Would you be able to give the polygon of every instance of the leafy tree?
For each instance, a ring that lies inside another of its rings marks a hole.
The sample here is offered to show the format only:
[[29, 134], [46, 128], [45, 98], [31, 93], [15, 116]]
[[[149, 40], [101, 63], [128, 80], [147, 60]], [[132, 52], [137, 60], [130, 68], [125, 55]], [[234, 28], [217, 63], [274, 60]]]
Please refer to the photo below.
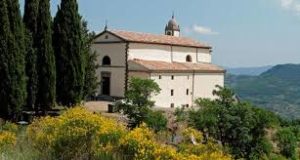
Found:
[[123, 111], [125, 115], [127, 115], [130, 121], [129, 123], [129, 127], [134, 128], [138, 126], [143, 122], [145, 122], [145, 121], [150, 110], [153, 106], [154, 106], [155, 102], [150, 100], [151, 96], [160, 92], [160, 89], [157, 83], [156, 83], [152, 80], [149, 79], [131, 78], [129, 84], [129, 88], [127, 92], [125, 94], [125, 102], [121, 104], [118, 104], [118, 108], [122, 111]]
[[265, 134], [265, 129], [271, 126], [271, 124], [275, 123], [276, 116], [268, 112], [261, 109], [256, 108], [249, 103], [239, 102], [235, 102], [233, 97], [234, 93], [230, 89], [226, 88], [218, 87], [220, 89], [213, 91], [214, 95], [218, 96], [216, 100], [202, 99], [198, 99], [196, 102], [201, 109], [195, 111], [191, 111], [189, 115], [190, 119], [190, 124], [205, 133], [206, 135], [211, 136], [220, 141], [225, 146], [229, 146], [232, 154], [236, 156], [236, 158], [247, 158], [254, 157], [258, 158], [264, 154], [268, 155], [270, 151], [270, 147], [262, 148], [262, 146], [268, 146], [268, 144], [264, 138]]
[[99, 67], [99, 63], [97, 63], [97, 56], [96, 52], [92, 52], [90, 48], [91, 48], [92, 41], [95, 35], [92, 31], [92, 33], [90, 32], [89, 31], [87, 27], [87, 22], [83, 20], [82, 23], [81, 29], [82, 39], [82, 49], [83, 53], [86, 57], [85, 75], [85, 79], [83, 91], [84, 99], [86, 99], [94, 96], [97, 88], [100, 83], [96, 75], [96, 72]]
[[25, 10], [23, 20], [25, 27], [25, 33], [26, 55], [26, 74], [28, 78], [27, 85], [27, 101], [26, 108], [29, 109], [39, 109], [35, 107], [37, 95], [38, 76], [37, 73], [37, 42], [39, 41], [37, 38], [37, 29], [38, 9], [39, 5], [38, 0], [26, 0], [25, 3]]
[[38, 82], [37, 103], [37, 107], [44, 112], [49, 109], [55, 105], [56, 89], [55, 91], [56, 81], [56, 77], [55, 58], [52, 46], [52, 39], [51, 20], [50, 7], [49, 0], [42, 0], [39, 2], [39, 6], [37, 22], [37, 37], [38, 41], [36, 42], [37, 50], [37, 64]]
[[21, 111], [26, 98], [26, 80], [25, 71], [24, 48], [24, 35], [23, 28], [19, 6], [19, 2], [16, 0], [9, 1], [5, 0], [1, 2], [0, 10], [1, 22], [1, 45], [0, 50], [1, 54], [0, 61], [1, 64], [0, 69], [0, 83], [1, 91], [0, 95], [1, 107], [1, 117], [7, 119], [11, 119], [16, 120], [17, 114]]
[[168, 121], [161, 111], [154, 111], [150, 110], [147, 115], [145, 119], [145, 123], [146, 123], [148, 127], [152, 128], [156, 133], [160, 131], [166, 130]]
[[81, 102], [83, 98], [83, 89], [85, 77], [85, 72], [86, 56], [82, 51], [87, 49], [82, 47], [82, 41], [81, 18], [78, 12], [78, 5], [76, 0], [62, 0], [54, 21], [53, 30], [54, 30], [53, 37], [53, 46], [54, 46], [57, 69], [57, 88], [56, 86], [57, 94], [57, 101], [63, 105], [72, 106]]
[[279, 143], [278, 146], [280, 149], [280, 153], [286, 157], [294, 160], [298, 159], [297, 156], [297, 139], [295, 135], [291, 129], [292, 128], [281, 128], [276, 135], [276, 139], [278, 142]]

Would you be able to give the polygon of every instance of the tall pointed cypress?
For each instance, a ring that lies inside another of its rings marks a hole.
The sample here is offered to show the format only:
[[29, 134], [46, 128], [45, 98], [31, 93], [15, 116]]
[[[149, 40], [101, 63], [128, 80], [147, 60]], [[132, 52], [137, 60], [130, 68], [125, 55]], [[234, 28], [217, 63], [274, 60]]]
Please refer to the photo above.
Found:
[[91, 49], [92, 42], [95, 36], [95, 33], [89, 31], [87, 27], [87, 22], [84, 20], [82, 20], [81, 32], [82, 36], [82, 49], [83, 53], [86, 57], [85, 74], [84, 92], [83, 91], [84, 98], [85, 100], [94, 96], [96, 92], [97, 86], [98, 88], [99, 82], [96, 73], [96, 72], [99, 67], [99, 63], [97, 63], [97, 56], [96, 52], [92, 52]]
[[23, 20], [26, 27], [32, 34], [34, 36], [33, 39], [36, 39], [35, 35], [37, 35], [37, 23], [39, 11], [39, 0], [25, 0], [25, 4], [24, 15]]
[[53, 38], [54, 48], [56, 56], [57, 74], [57, 98], [58, 102], [64, 105], [70, 106], [75, 104], [80, 103], [83, 98], [83, 91], [85, 71], [85, 66], [86, 56], [82, 53], [81, 40], [81, 20], [80, 16], [78, 12], [78, 5], [76, 0], [62, 0], [60, 7], [54, 20], [54, 31]]
[[27, 85], [27, 101], [26, 108], [29, 109], [33, 109], [37, 110], [38, 108], [34, 105], [36, 104], [37, 88], [38, 79], [37, 74], [37, 54], [36, 56], [37, 44], [38, 40], [36, 34], [37, 36], [37, 22], [38, 14], [39, 0], [25, 0], [25, 10], [23, 20], [26, 30], [25, 40], [26, 48], [26, 74], [28, 78]]
[[[8, 14], [9, 19], [10, 23], [10, 27], [14, 42], [13, 41], [13, 46], [11, 46], [11, 54], [13, 55], [13, 61], [11, 62], [11, 66], [10, 70], [12, 71], [11, 74], [12, 79], [11, 80], [11, 97], [10, 99], [13, 112], [15, 114], [19, 113], [21, 111], [26, 99], [26, 84], [25, 63], [25, 51], [24, 32], [24, 28], [21, 17], [19, 1], [17, 0], [7, 0]], [[13, 49], [14, 51], [13, 53], [12, 51]]]
[[56, 83], [55, 58], [52, 46], [52, 36], [51, 23], [50, 4], [49, 0], [40, 0], [39, 5], [38, 15], [37, 22], [37, 31], [36, 35], [38, 40], [37, 44], [37, 62], [38, 84], [37, 105], [41, 110], [45, 111], [49, 109], [55, 105], [55, 99], [56, 93], [55, 89]]
[[10, 61], [12, 57], [9, 53], [9, 45], [12, 41], [12, 36], [10, 32], [10, 27], [7, 8], [7, 5], [5, 0], [1, 0], [3, 1], [0, 1], [0, 49], [0, 117], [6, 119], [8, 119], [10, 114], [12, 113], [9, 102], [9, 96], [6, 95], [10, 93], [10, 87], [9, 89], [10, 81]]
[[1, 34], [0, 38], [1, 42], [1, 55], [0, 64], [1, 62], [0, 71], [0, 83], [1, 91], [0, 95], [1, 111], [1, 117], [8, 119], [16, 120], [16, 116], [21, 110], [24, 104], [26, 97], [26, 84], [24, 52], [25, 45], [24, 42], [24, 32], [19, 8], [19, 4], [18, 0], [3, 0], [0, 5], [1, 9]]

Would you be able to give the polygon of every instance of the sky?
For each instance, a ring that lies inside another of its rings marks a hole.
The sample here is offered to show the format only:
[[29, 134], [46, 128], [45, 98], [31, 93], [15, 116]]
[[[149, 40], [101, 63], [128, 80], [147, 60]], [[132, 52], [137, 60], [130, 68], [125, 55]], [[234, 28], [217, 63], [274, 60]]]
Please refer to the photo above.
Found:
[[[102, 31], [105, 25], [105, 21], [108, 20], [108, 28], [113, 29], [119, 29], [159, 34], [163, 34], [165, 26], [168, 21], [171, 17], [174, 11], [175, 17], [180, 26], [182, 36], [189, 37], [209, 44], [213, 46], [213, 63], [223, 66], [230, 67], [246, 67], [272, 65], [288, 63], [300, 63], [300, 0], [78, 0], [80, 13], [89, 22], [89, 29], [98, 33]], [[53, 17], [61, 0], [51, 0], [51, 10]], [[22, 9], [24, 4], [24, 0], [20, 0]]]

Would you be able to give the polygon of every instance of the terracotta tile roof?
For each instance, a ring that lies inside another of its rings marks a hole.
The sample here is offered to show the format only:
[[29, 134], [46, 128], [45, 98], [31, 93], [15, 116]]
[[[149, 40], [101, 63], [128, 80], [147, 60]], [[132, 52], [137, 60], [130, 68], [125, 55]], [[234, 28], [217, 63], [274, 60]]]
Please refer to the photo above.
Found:
[[137, 59], [133, 59], [135, 60], [129, 60], [129, 71], [136, 71], [155, 72], [190, 72], [209, 73], [225, 73], [224, 69], [216, 65], [208, 63], [188, 63], [174, 62], [156, 61], [152, 61]]
[[172, 45], [179, 46], [184, 46], [202, 48], [212, 48], [209, 45], [189, 38], [183, 37], [177, 37], [165, 35], [161, 35], [145, 33], [135, 32], [119, 30], [108, 30], [105, 32], [109, 32], [126, 41], [135, 42], [145, 43], [160, 44]]

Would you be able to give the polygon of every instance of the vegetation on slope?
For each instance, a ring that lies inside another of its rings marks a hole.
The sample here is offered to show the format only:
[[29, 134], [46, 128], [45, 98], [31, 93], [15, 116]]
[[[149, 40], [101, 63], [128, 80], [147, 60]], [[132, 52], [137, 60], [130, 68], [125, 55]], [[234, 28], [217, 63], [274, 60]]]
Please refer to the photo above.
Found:
[[226, 85], [232, 87], [236, 93], [241, 100], [249, 101], [260, 107], [262, 107], [274, 112], [286, 118], [292, 119], [296, 119], [300, 118], [300, 65], [289, 64], [285, 65], [279, 65], [274, 67], [258, 76], [246, 76], [226, 75]]

